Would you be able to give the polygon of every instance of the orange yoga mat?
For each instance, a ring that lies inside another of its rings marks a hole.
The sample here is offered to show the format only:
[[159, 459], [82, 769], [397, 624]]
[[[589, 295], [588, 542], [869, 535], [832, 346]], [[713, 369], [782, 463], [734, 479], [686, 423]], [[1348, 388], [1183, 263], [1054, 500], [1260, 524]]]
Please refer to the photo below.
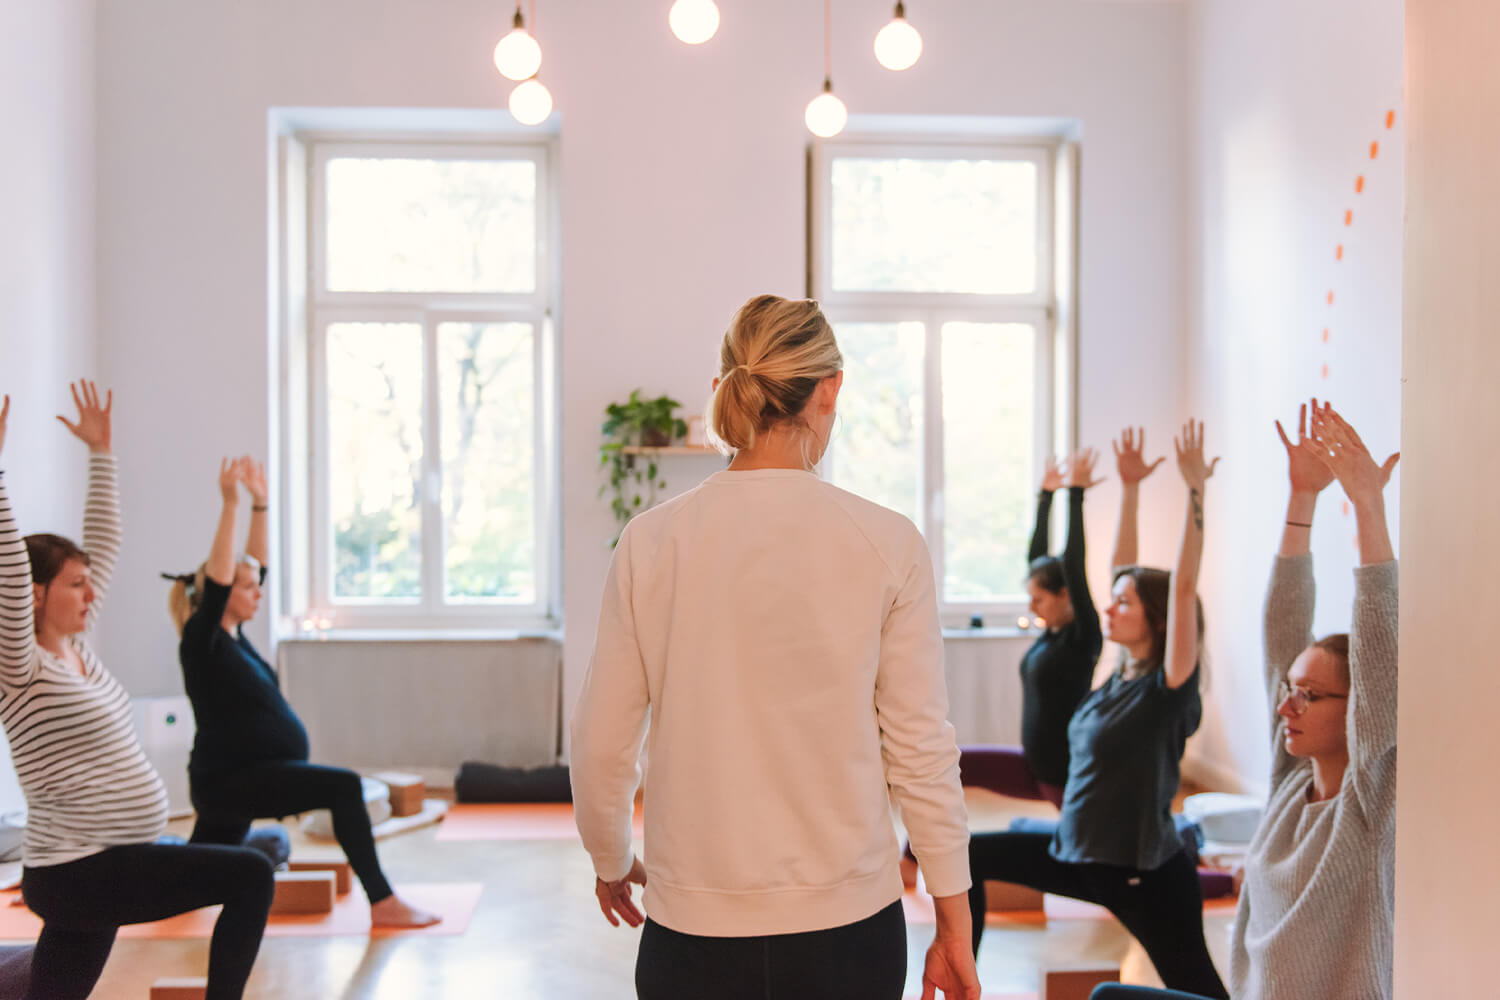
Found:
[[[452, 806], [435, 834], [436, 841], [549, 840], [578, 839], [572, 804], [565, 803], [525, 804], [479, 804], [459, 803]], [[637, 839], [642, 836], [642, 814], [638, 806], [634, 814], [633, 831]]]
[[[399, 896], [413, 905], [442, 915], [442, 921], [429, 927], [416, 929], [371, 928], [368, 902], [358, 889], [338, 898], [331, 913], [304, 915], [274, 915], [269, 918], [265, 933], [267, 937], [363, 935], [374, 936], [403, 935], [454, 936], [465, 933], [481, 894], [482, 883], [414, 883], [394, 886]], [[119, 929], [121, 938], [209, 938], [220, 909], [216, 906], [204, 908], [152, 923], [127, 925]], [[42, 921], [25, 907], [9, 905], [20, 896], [18, 892], [0, 893], [0, 940], [36, 940], [41, 928]]]

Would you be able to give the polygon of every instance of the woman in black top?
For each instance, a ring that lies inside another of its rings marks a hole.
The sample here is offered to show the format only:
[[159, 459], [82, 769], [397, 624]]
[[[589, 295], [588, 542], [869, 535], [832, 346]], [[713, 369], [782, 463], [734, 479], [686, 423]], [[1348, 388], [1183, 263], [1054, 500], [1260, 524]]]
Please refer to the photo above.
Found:
[[1089, 449], [1075, 453], [1068, 461], [1069, 528], [1065, 551], [1060, 559], [1048, 554], [1050, 512], [1053, 494], [1065, 484], [1062, 470], [1050, 456], [1046, 460], [1028, 558], [1027, 588], [1030, 613], [1046, 625], [1046, 630], [1030, 647], [1019, 665], [1022, 690], [1022, 746], [971, 746], [962, 748], [960, 767], [963, 784], [1022, 799], [1044, 799], [1060, 807], [1068, 769], [1068, 724], [1076, 707], [1088, 693], [1102, 645], [1101, 623], [1086, 581], [1083, 511], [1083, 493], [1098, 482], [1093, 477], [1096, 454]]
[[[1202, 926], [1202, 899], [1193, 857], [1176, 833], [1170, 814], [1185, 742], [1202, 719], [1198, 685], [1203, 615], [1195, 594], [1202, 551], [1205, 485], [1216, 463], [1203, 459], [1202, 424], [1188, 423], [1177, 446], [1177, 463], [1188, 490], [1188, 508], [1174, 572], [1117, 565], [1112, 604], [1105, 610], [1109, 637], [1123, 648], [1120, 668], [1078, 706], [1068, 727], [1070, 763], [1056, 834], [1010, 832], [973, 835], [970, 846], [975, 953], [983, 933], [985, 880], [1002, 880], [1105, 905], [1143, 945], [1166, 986], [1215, 998], [1228, 996], [1208, 953]], [[1150, 471], [1128, 433], [1120, 465], [1123, 481], [1134, 486]], [[1133, 529], [1124, 551], [1133, 557]]]
[[[209, 560], [194, 573], [177, 577], [168, 603], [181, 635], [179, 654], [186, 690], [194, 711], [197, 730], [189, 765], [190, 791], [197, 814], [192, 843], [241, 844], [254, 819], [282, 817], [324, 807], [332, 812], [334, 833], [370, 900], [372, 926], [409, 927], [432, 925], [441, 918], [410, 906], [395, 896], [379, 865], [359, 776], [353, 771], [309, 764], [309, 742], [302, 724], [281, 693], [274, 669], [260, 656], [240, 629], [257, 611], [265, 574], [267, 489], [263, 468], [248, 458], [222, 461], [219, 480], [223, 505]], [[245, 558], [236, 566], [233, 541], [241, 482], [252, 496], [252, 514]]]
[[1092, 448], [1075, 453], [1068, 462], [1069, 527], [1065, 549], [1060, 559], [1048, 554], [1049, 514], [1054, 493], [1064, 480], [1054, 461], [1048, 460], [1039, 499], [1030, 549], [1027, 585], [1031, 613], [1045, 622], [1046, 630], [1028, 650], [1019, 666], [1022, 684], [1022, 747], [1026, 764], [1042, 797], [1060, 807], [1068, 771], [1068, 724], [1079, 703], [1088, 694], [1102, 645], [1101, 623], [1086, 580], [1083, 500], [1085, 491], [1098, 483], [1092, 476], [1096, 457]]

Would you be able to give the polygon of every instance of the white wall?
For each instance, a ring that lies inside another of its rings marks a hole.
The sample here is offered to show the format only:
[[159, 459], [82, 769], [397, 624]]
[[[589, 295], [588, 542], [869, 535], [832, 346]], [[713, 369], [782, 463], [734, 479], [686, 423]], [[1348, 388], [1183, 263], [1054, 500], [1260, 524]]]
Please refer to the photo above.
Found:
[[[95, 374], [93, 213], [94, 209], [94, 14], [92, 0], [24, 0], [0, 5], [0, 120], [6, 124], [5, 153], [0, 158], [0, 218], [5, 222], [0, 257], [0, 390], [12, 396], [12, 409], [3, 459], [7, 487], [23, 532], [54, 531], [76, 537], [80, 529], [86, 452], [52, 417], [70, 405], [67, 382]], [[6, 749], [0, 746], [0, 814], [23, 804]]]
[[1490, 902], [1500, 890], [1500, 873], [1486, 860], [1492, 855], [1500, 808], [1491, 768], [1500, 755], [1500, 684], [1488, 620], [1500, 599], [1494, 556], [1500, 549], [1500, 522], [1495, 515], [1495, 456], [1500, 453], [1500, 400], [1494, 388], [1500, 361], [1494, 318], [1500, 310], [1495, 264], [1500, 258], [1500, 200], [1494, 185], [1494, 164], [1500, 157], [1500, 71], [1493, 58], [1495, 39], [1500, 38], [1500, 7], [1489, 0], [1407, 0], [1409, 176], [1406, 254], [1403, 427], [1406, 471], [1402, 524], [1409, 542], [1401, 570], [1401, 670], [1395, 986], [1397, 998], [1488, 996], [1495, 992], [1493, 949], [1500, 919]]
[[[266, 450], [266, 111], [273, 106], [497, 107], [507, 95], [489, 60], [509, 11], [492, 0], [353, 0], [222, 2], [195, 0], [115, 0], [100, 7], [99, 47], [100, 309], [111, 320], [104, 365], [130, 406], [122, 414], [122, 474], [134, 533], [121, 572], [141, 585], [118, 599], [106, 627], [116, 671], [136, 693], [174, 692], [179, 682], [155, 573], [199, 559], [212, 531], [214, 458], [224, 451]], [[734, 308], [755, 292], [804, 293], [806, 104], [821, 83], [820, 17], [806, 0], [769, 0], [725, 6], [719, 37], [695, 50], [670, 38], [663, 8], [621, 3], [540, 4], [538, 34], [547, 56], [544, 75], [561, 115], [563, 281], [562, 348], [565, 699], [570, 710], [589, 656], [613, 524], [597, 497], [597, 432], [604, 404], [638, 386], [696, 403], [706, 396], [717, 342]], [[1079, 119], [1083, 137], [1082, 434], [1097, 444], [1126, 419], [1164, 429], [1177, 417], [1185, 275], [1186, 13], [1177, 3], [1101, 4], [1078, 0], [953, 1], [919, 20], [928, 55], [904, 77], [878, 69], [868, 48], [890, 5], [873, 1], [835, 5], [835, 80], [853, 112], [1058, 116]], [[1109, 496], [1091, 508], [1095, 564], [1102, 582], [1112, 519]], [[1170, 534], [1146, 528], [1145, 554], [1167, 553]]]
[[[1261, 600], [1285, 513], [1285, 457], [1271, 421], [1295, 424], [1298, 402], [1314, 394], [1334, 401], [1381, 456], [1398, 448], [1400, 412], [1401, 246], [1405, 124], [1401, 109], [1403, 32], [1401, 0], [1327, 0], [1311, 5], [1295, 0], [1204, 0], [1194, 9], [1194, 142], [1189, 170], [1196, 181], [1189, 254], [1198, 273], [1190, 308], [1186, 386], [1189, 408], [1206, 419], [1210, 450], [1225, 457], [1208, 491], [1208, 525], [1202, 594], [1208, 613], [1211, 684], [1203, 727], [1190, 754], [1200, 777], [1221, 784], [1264, 789], [1268, 764], [1266, 703], [1261, 680]], [[1316, 624], [1319, 634], [1347, 629], [1352, 598], [1353, 522], [1341, 513], [1342, 496], [1335, 485], [1322, 497], [1313, 540], [1320, 589]], [[1388, 502], [1393, 525], [1399, 516], [1399, 478]], [[1398, 112], [1393, 130], [1384, 127], [1388, 109]], [[1370, 142], [1380, 142], [1379, 158], [1370, 160]], [[1355, 179], [1365, 174], [1364, 193], [1355, 193]]]

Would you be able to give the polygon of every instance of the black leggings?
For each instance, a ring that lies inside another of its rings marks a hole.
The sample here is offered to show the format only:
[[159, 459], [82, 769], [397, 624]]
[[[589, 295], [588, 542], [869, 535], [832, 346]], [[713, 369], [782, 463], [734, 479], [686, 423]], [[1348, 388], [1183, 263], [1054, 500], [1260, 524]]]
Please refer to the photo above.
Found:
[[852, 924], [812, 932], [752, 937], [708, 937], [679, 933], [647, 919], [641, 937], [635, 976], [638, 1000], [782, 1000], [815, 996], [821, 1000], [901, 1000], [906, 972], [906, 931], [902, 907], [898, 901], [870, 917]]
[[1214, 998], [1229, 997], [1209, 955], [1203, 931], [1202, 899], [1196, 867], [1186, 850], [1180, 851], [1162, 866], [1150, 871], [1101, 864], [1060, 862], [1049, 854], [1051, 835], [1044, 833], [1007, 832], [971, 835], [969, 851], [972, 885], [968, 896], [973, 923], [973, 944], [976, 956], [984, 929], [986, 880], [1003, 881], [1104, 905], [1144, 947], [1166, 987]]
[[360, 777], [354, 771], [299, 762], [265, 762], [225, 772], [191, 774], [191, 798], [198, 815], [191, 838], [193, 844], [242, 844], [253, 820], [279, 818], [321, 808], [331, 810], [334, 834], [372, 905], [393, 895], [379, 864]]
[[146, 844], [114, 847], [72, 862], [23, 870], [22, 889], [26, 905], [44, 921], [32, 960], [27, 1000], [82, 1000], [90, 994], [103, 969], [120, 925], [151, 922], [210, 905], [222, 904], [209, 949], [207, 1000], [240, 1000], [259, 948], [274, 890], [271, 866], [262, 852], [238, 847]]

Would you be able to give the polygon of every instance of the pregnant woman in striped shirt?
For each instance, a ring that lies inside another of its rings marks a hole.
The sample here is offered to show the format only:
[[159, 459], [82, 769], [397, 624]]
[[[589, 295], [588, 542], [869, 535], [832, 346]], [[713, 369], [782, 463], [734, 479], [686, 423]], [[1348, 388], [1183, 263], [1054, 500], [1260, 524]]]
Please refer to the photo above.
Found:
[[[154, 921], [205, 906], [222, 904], [209, 951], [207, 1000], [239, 1000], [257, 954], [273, 892], [272, 872], [264, 854], [241, 847], [157, 845], [167, 819], [166, 791], [135, 737], [128, 696], [87, 643], [119, 552], [121, 537], [115, 458], [111, 452], [111, 405], [89, 381], [72, 386], [78, 420], [59, 418], [91, 451], [82, 548], [55, 534], [20, 535], [0, 476], [0, 714], [28, 809], [22, 882], [24, 901], [44, 922], [33, 959], [27, 1000], [72, 1000], [89, 996], [103, 969], [119, 925]], [[0, 451], [4, 444], [10, 400], [0, 408]]]

